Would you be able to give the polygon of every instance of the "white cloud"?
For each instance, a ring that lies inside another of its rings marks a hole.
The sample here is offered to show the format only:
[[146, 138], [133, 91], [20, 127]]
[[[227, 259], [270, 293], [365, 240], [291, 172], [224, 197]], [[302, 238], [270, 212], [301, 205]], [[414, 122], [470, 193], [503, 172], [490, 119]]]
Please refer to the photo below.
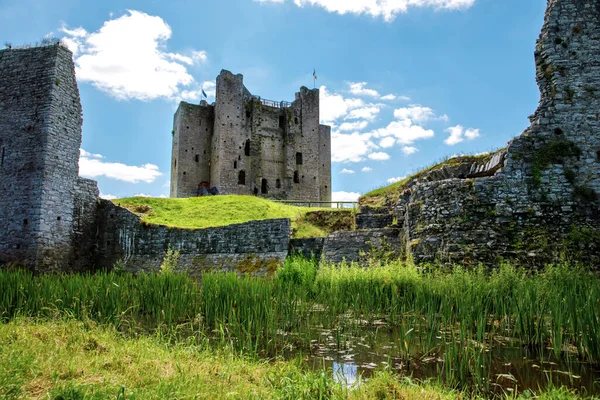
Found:
[[400, 176], [402, 177], [396, 177], [390, 178], [386, 181], [391, 184], [399, 182], [405, 179], [407, 177], [405, 176]]
[[410, 107], [406, 107], [394, 110], [394, 114], [395, 118], [402, 120], [410, 120], [414, 123], [424, 123], [435, 117], [435, 113], [431, 108], [427, 107], [423, 107], [419, 105], [411, 105]]
[[389, 160], [390, 158], [390, 157], [387, 153], [381, 152], [376, 152], [368, 155], [368, 158], [372, 160], [381, 161]]
[[80, 148], [80, 157], [95, 158], [101, 159], [104, 157], [100, 154], [93, 154], [84, 150]]
[[480, 136], [480, 129], [474, 129], [470, 128], [465, 131], [464, 127], [461, 125], [455, 125], [457, 126], [447, 128], [445, 131], [449, 133], [449, 137], [443, 141], [446, 143], [446, 144], [452, 146], [457, 144], [463, 142], [465, 138], [472, 140]]
[[355, 171], [354, 170], [350, 170], [350, 169], [345, 168], [339, 173], [344, 174], [355, 174]]
[[358, 201], [359, 196], [360, 198], [360, 193], [352, 192], [339, 191], [337, 192], [333, 192], [332, 195], [332, 201]]
[[323, 123], [331, 123], [338, 119], [347, 115], [350, 110], [364, 106], [364, 102], [359, 99], [347, 99], [339, 94], [330, 93], [325, 86], [320, 86], [320, 118]]
[[113, 195], [100, 193], [99, 197], [106, 200], [113, 200], [118, 199], [116, 198], [118, 197]]
[[340, 131], [359, 131], [364, 129], [368, 125], [368, 121], [357, 121], [355, 122], [345, 122], [340, 125], [339, 128]]
[[407, 155], [411, 155], [419, 151], [418, 148], [410, 146], [404, 146], [402, 149], [403, 153]]
[[364, 119], [369, 121], [373, 121], [380, 112], [380, 108], [377, 106], [367, 106], [369, 107], [358, 108], [353, 110], [346, 116], [345, 120], [360, 119]]
[[396, 99], [397, 97], [398, 96], [391, 94], [387, 94], [389, 95], [382, 96], [381, 99], [382, 100], [392, 101]]
[[364, 158], [368, 152], [378, 147], [371, 141], [371, 135], [354, 132], [350, 134], [342, 134], [338, 132], [332, 132], [332, 162], [359, 162], [364, 160]]
[[418, 140], [433, 138], [435, 134], [433, 130], [429, 130], [417, 125], [412, 125], [412, 120], [403, 120], [401, 121], [393, 121], [386, 127], [378, 129], [372, 132], [373, 136], [377, 138], [390, 136], [395, 137], [398, 144], [408, 145], [413, 143]]
[[151, 164], [145, 164], [141, 166], [131, 166], [120, 163], [115, 163], [102, 161], [102, 156], [98, 154], [89, 156], [89, 153], [82, 149], [79, 163], [79, 174], [84, 177], [93, 178], [102, 176], [127, 182], [134, 183], [142, 182], [151, 183], [163, 174], [159, 170], [158, 166]]
[[373, 89], [368, 89], [366, 88], [367, 82], [357, 82], [355, 83], [349, 83], [350, 87], [350, 92], [355, 95], [360, 96], [367, 96], [374, 97], [378, 98], [380, 96], [379, 92]]
[[380, 141], [379, 146], [383, 148], [389, 148], [393, 147], [396, 141], [397, 140], [393, 137], [385, 137]]
[[478, 129], [474, 129], [468, 128], [465, 133], [465, 137], [470, 140], [472, 140], [479, 137], [480, 135], [480, 130]]
[[[390, 22], [394, 20], [398, 14], [408, 12], [408, 8], [423, 8], [427, 7], [437, 10], [455, 10], [466, 9], [474, 5], [475, 0], [292, 0], [299, 8], [308, 5], [315, 6], [319, 6], [330, 12], [341, 14], [367, 14], [376, 17], [382, 17], [386, 22]], [[285, 0], [254, 0], [260, 2], [283, 3]]]
[[361, 171], [364, 172], [371, 172], [372, 170], [373, 169], [367, 166], [366, 166], [364, 167], [363, 167]]
[[162, 97], [167, 98], [175, 98], [186, 87], [194, 83], [194, 79], [188, 72], [186, 67], [207, 61], [206, 51], [192, 51], [189, 55], [165, 52], [166, 44], [172, 33], [170, 26], [161, 18], [129, 9], [126, 15], [107, 21], [97, 32], [89, 33], [82, 28], [69, 29], [64, 26], [60, 29], [66, 36], [63, 40], [75, 54], [78, 82], [90, 82], [99, 89], [119, 99], [128, 99], [151, 100]]

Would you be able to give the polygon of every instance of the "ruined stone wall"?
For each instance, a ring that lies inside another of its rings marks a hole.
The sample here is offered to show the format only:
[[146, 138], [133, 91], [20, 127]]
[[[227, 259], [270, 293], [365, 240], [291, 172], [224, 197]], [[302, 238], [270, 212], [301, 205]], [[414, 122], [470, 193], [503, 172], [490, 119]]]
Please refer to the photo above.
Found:
[[[244, 85], [242, 75], [234, 75], [228, 71], [222, 71], [217, 79], [213, 129], [205, 132], [197, 124], [212, 123], [209, 117], [198, 122], [199, 107], [182, 103], [175, 117], [171, 188], [171, 197], [188, 197], [196, 195], [195, 188], [206, 173], [205, 165], [209, 165], [210, 187], [216, 187], [222, 194], [247, 194], [279, 199], [318, 200], [331, 200], [331, 143], [330, 128], [319, 125], [319, 91], [302, 88], [291, 105], [269, 104], [250, 94]], [[211, 133], [211, 147], [207, 154], [198, 153], [202, 170], [194, 166], [190, 154], [184, 152], [192, 147], [205, 148], [206, 133]]]
[[214, 107], [205, 104], [197, 105], [181, 102], [174, 118], [171, 177], [171, 197], [188, 197], [197, 196], [199, 188], [204, 181], [208, 185], [210, 181], [211, 144], [212, 140], [214, 123]]
[[0, 51], [0, 224], [7, 229], [0, 229], [0, 262], [14, 260], [43, 269], [57, 268], [67, 266], [71, 252], [71, 237], [73, 226], [74, 206], [81, 135], [82, 113], [71, 51], [60, 45], [25, 49], [9, 49]]
[[71, 239], [73, 243], [69, 266], [71, 270], [78, 271], [93, 271], [96, 265], [97, 229], [99, 190], [96, 181], [83, 178], [78, 178], [76, 182], [75, 191], [74, 211], [72, 236]]
[[126, 209], [119, 207], [108, 201], [101, 200], [98, 213], [97, 259], [99, 260], [98, 267], [111, 269], [115, 263], [120, 260], [124, 263], [127, 271], [133, 272], [158, 270], [169, 247], [180, 252], [178, 269], [187, 271], [193, 276], [197, 276], [206, 271], [236, 271], [242, 273], [271, 273], [282, 264], [287, 255], [290, 237], [290, 223], [288, 219], [257, 221], [221, 227], [192, 230], [149, 225], [141, 223], [140, 218]]
[[499, 258], [514, 258], [537, 265], [566, 258], [580, 260], [593, 265], [600, 265], [600, 2], [589, 0], [549, 0], [543, 28], [535, 52], [536, 76], [541, 92], [540, 106], [530, 119], [532, 126], [510, 143], [501, 167], [490, 177], [467, 179], [444, 179], [425, 182], [417, 179], [398, 199], [396, 207], [404, 223], [404, 238], [408, 252], [417, 261], [439, 260], [471, 264], [480, 261], [492, 263]]

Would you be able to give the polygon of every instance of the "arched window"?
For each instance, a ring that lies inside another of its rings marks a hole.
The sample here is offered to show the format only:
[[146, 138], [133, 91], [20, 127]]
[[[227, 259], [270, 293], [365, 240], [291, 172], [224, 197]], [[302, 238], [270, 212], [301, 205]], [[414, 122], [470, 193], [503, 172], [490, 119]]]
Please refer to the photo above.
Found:
[[282, 180], [278, 179], [276, 181], [276, 188], [279, 189], [281, 188], [281, 181]]
[[299, 175], [298, 171], [294, 171], [294, 179], [293, 177], [294, 183], [300, 183]]
[[246, 156], [250, 156], [250, 140], [248, 139], [245, 143], [245, 147], [244, 152]]
[[261, 193], [264, 194], [268, 194], [268, 183], [266, 179], [262, 179], [261, 184]]
[[245, 185], [246, 179], [246, 177], [245, 170], [240, 170], [238, 176], [238, 184], [241, 185]]

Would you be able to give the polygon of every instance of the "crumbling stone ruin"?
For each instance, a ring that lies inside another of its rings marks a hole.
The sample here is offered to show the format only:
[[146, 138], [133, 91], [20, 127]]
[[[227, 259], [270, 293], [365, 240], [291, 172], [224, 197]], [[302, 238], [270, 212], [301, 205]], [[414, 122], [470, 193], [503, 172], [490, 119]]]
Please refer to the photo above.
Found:
[[[535, 54], [537, 80], [542, 94], [538, 110], [530, 117], [531, 126], [504, 149], [482, 157], [458, 157], [414, 175], [378, 207], [364, 205], [355, 220], [356, 230], [334, 232], [324, 239], [290, 240], [290, 223], [287, 219], [256, 221], [225, 227], [191, 230], [144, 224], [137, 214], [98, 197], [97, 182], [77, 177], [82, 114], [71, 51], [61, 45], [0, 51], [0, 263], [17, 262], [38, 271], [111, 269], [116, 262], [129, 272], [157, 270], [168, 248], [180, 251], [179, 268], [196, 275], [204, 270], [231, 270], [243, 273], [272, 273], [290, 251], [320, 254], [328, 261], [357, 260], [374, 256], [381, 259], [403, 257], [419, 263], [437, 261], [470, 265], [481, 262], [494, 266], [502, 258], [536, 266], [563, 260], [578, 260], [594, 266], [600, 266], [600, 3], [595, 0], [549, 0], [543, 28]], [[302, 88], [294, 103], [274, 105], [249, 95], [240, 77], [224, 71], [217, 80], [217, 102], [215, 106], [181, 104], [175, 118], [172, 195], [194, 196], [199, 184], [207, 183], [226, 193], [255, 193], [313, 201], [330, 199], [330, 130], [318, 124], [318, 91]], [[239, 171], [246, 171], [246, 184], [239, 184]], [[205, 149], [212, 165], [203, 164]]]
[[292, 103], [265, 100], [251, 94], [243, 84], [243, 76], [223, 70], [216, 79], [216, 102], [210, 106], [204, 100], [198, 105], [181, 102], [174, 119], [171, 177], [171, 197], [191, 197], [201, 195], [214, 186], [222, 194], [235, 194], [256, 195], [268, 198], [315, 201], [331, 201], [331, 127], [319, 124], [319, 90], [302, 87]]
[[47, 268], [58, 265], [84, 264], [88, 261], [86, 249], [81, 247], [83, 237], [88, 234], [89, 222], [94, 220], [93, 210], [96, 206], [98, 191], [96, 182], [78, 177], [79, 150], [81, 141], [82, 111], [74, 71], [72, 53], [61, 44], [27, 49], [9, 49], [0, 51], [0, 262], [15, 261]]
[[449, 160], [446, 164], [416, 175], [405, 184], [399, 194], [386, 199], [385, 204], [398, 221], [399, 235], [395, 242], [396, 250], [417, 262], [440, 261], [470, 264], [479, 262], [494, 263], [500, 258], [515, 259], [537, 265], [563, 259], [577, 260], [600, 266], [600, 2], [593, 0], [549, 0], [544, 25], [535, 50], [536, 77], [542, 95], [537, 111], [530, 117], [531, 125], [524, 133], [511, 141], [506, 149], [479, 159], [468, 157]]

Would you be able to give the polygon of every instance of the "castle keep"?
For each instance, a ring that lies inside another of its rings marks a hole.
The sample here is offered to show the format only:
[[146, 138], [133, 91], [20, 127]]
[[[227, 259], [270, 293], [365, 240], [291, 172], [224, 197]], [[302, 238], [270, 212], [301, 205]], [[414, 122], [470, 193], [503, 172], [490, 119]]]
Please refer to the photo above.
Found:
[[319, 124], [319, 91], [302, 87], [292, 103], [265, 100], [251, 94], [243, 84], [243, 76], [223, 70], [216, 80], [216, 101], [212, 106], [203, 101], [198, 105], [181, 102], [174, 118], [170, 197], [189, 197], [201, 195], [205, 190], [215, 187], [222, 194], [256, 195], [269, 198], [320, 201], [331, 201], [331, 138], [330, 127]]

